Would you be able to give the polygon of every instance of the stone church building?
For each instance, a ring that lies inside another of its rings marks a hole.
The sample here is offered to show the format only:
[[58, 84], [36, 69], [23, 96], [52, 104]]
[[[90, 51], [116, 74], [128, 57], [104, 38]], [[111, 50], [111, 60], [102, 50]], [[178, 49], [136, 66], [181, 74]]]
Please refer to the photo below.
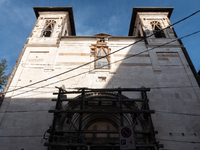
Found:
[[170, 17], [174, 8], [133, 8], [128, 36], [115, 36], [104, 33], [88, 36], [76, 36], [72, 7], [34, 7], [37, 20], [30, 35], [27, 39], [4, 90], [5, 95], [0, 107], [0, 150], [103, 150], [135, 149], [140, 150], [198, 150], [200, 146], [200, 79], [181, 41], [177, 36], [170, 22]]

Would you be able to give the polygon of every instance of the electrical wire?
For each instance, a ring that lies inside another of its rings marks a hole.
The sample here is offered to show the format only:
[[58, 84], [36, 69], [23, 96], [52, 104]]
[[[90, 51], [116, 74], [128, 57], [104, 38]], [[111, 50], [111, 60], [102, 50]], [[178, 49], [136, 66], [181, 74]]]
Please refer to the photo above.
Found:
[[[9, 86], [11, 87], [15, 87], [13, 88], [18, 87], [25, 87], [23, 86]], [[48, 88], [53, 89], [51, 88], [55, 89], [55, 87], [45, 87]], [[37, 88], [37, 86], [32, 86], [34, 87], [28, 87], [31, 88]]]
[[[20, 89], [21, 89], [34, 85], [39, 83], [44, 82], [51, 79], [67, 73], [73, 71], [82, 67], [90, 64], [99, 60], [107, 57], [108, 56], [120, 51], [124, 49], [140, 42], [154, 35], [156, 33], [154, 33], [137, 41], [124, 47], [117, 50], [109, 54], [102, 57], [89, 62], [79, 66], [67, 71], [61, 73], [48, 78], [44, 79], [28, 85], [12, 90], [2, 93], [3, 94], [4, 94], [16, 91]], [[185, 20], [200, 12], [200, 10], [199, 10], [194, 13], [176, 22], [161, 30], [159, 31], [162, 31]]]
[[173, 25], [175, 25], [187, 19], [200, 12], [200, 10], [197, 11], [186, 17], [174, 23]]
[[[173, 112], [165, 111], [155, 110], [156, 113], [164, 113], [176, 115], [192, 116], [199, 117], [200, 116], [200, 114], [191, 114], [187, 113]], [[47, 112], [50, 110], [25, 110], [23, 111], [10, 111], [0, 112], [0, 114], [9, 113], [23, 113], [38, 112]]]
[[[154, 89], [162, 89], [171, 88], [175, 88], [177, 89], [180, 88], [178, 89], [183, 88], [195, 88], [193, 87], [199, 88], [199, 86], [180, 86], [172, 87], [174, 86], [170, 87], [149, 87], [147, 88]], [[41, 93], [38, 92], [37, 94], [25, 95], [28, 97], [32, 96], [41, 95], [48, 93], [53, 93], [56, 91], [51, 91], [53, 92], [39, 92]], [[78, 89], [76, 88], [65, 88], [68, 89]], [[16, 95], [11, 96], [14, 97], [18, 95]], [[55, 90], [55, 87], [51, 87], [54, 88]], [[21, 95], [21, 93], [18, 94]], [[26, 91], [25, 93], [27, 93]]]
[[[26, 95], [26, 97], [34, 96], [43, 95], [49, 93], [49, 94], [52, 93], [51, 94], [55, 92], [56, 91], [52, 91], [52, 92], [43, 92], [35, 94], [30, 94], [32, 95], [28, 94], [30, 95]], [[27, 93], [29, 92], [23, 92], [23, 94]], [[16, 96], [18, 95], [14, 95], [14, 97]], [[21, 95], [21, 93], [18, 94]], [[13, 97], [13, 96], [12, 95], [12, 97]]]
[[185, 113], [173, 112], [169, 112], [157, 110], [155, 110], [155, 112], [160, 113], [174, 114], [179, 115], [185, 115], [194, 116], [198, 116], [199, 118], [200, 114], [191, 114]]
[[170, 86], [172, 87], [168, 86], [166, 87], [150, 87], [148, 88], [155, 89], [159, 89], [172, 88], [195, 88], [193, 87], [198, 88], [200, 87], [198, 86], [175, 86], [177, 87]]
[[0, 112], [0, 114], [9, 113], [24, 113], [37, 112], [48, 112], [50, 110], [25, 110], [23, 111], [10, 111]]
[[[55, 91], [55, 86], [53, 90], [53, 86], [51, 91], [43, 92], [45, 91], [35, 91], [33, 92], [42, 93], [53, 93], [51, 92]], [[28, 92], [25, 90], [18, 90], [21, 92]], [[39, 87], [34, 87], [37, 88], [41, 88]], [[30, 90], [31, 90], [31, 89], [30, 88]]]
[[[192, 33], [184, 36], [180, 38], [175, 38], [177, 39], [168, 42], [161, 45], [159, 45], [150, 49], [145, 50], [136, 54], [134, 54], [124, 58], [111, 63], [109, 63], [109, 65], [112, 64], [128, 59], [136, 56], [141, 54], [155, 49], [166, 45], [168, 44], [184, 38], [191, 36], [200, 32], [200, 30], [197, 31]], [[62, 81], [68, 80], [75, 77], [79, 76], [83, 74], [91, 72], [97, 69], [91, 69], [93, 70], [86, 71], [72, 76], [58, 81], [50, 83], [40, 87], [30, 90], [27, 91], [22, 93], [17, 94], [12, 96], [13, 97], [29, 92], [42, 88], [46, 87], [47, 86], [58, 83]], [[105, 65], [101, 67], [102, 69]]]
[[172, 142], [176, 142], [189, 143], [196, 144], [200, 144], [200, 142], [190, 141], [183, 141], [175, 140], [165, 139], [161, 139], [157, 138], [157, 140], [164, 141]]

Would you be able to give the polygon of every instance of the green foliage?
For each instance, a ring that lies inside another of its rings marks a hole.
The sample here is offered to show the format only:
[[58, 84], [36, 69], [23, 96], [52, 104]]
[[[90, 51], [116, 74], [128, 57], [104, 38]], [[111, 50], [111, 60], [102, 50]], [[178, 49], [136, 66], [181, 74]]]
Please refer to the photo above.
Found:
[[5, 85], [9, 76], [10, 75], [5, 73], [7, 72], [5, 72], [7, 69], [8, 65], [7, 64], [7, 60], [6, 59], [2, 59], [0, 63], [0, 90], [4, 88]]

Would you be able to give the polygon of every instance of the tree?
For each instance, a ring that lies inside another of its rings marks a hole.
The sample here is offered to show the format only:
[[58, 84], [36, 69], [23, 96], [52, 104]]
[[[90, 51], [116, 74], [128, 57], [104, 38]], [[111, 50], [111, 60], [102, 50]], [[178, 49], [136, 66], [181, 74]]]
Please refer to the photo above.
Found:
[[8, 68], [7, 61], [6, 59], [2, 59], [0, 63], [0, 89], [1, 91], [4, 87], [6, 83], [9, 76], [10, 75], [6, 73], [7, 68], [8, 70], [7, 66]]

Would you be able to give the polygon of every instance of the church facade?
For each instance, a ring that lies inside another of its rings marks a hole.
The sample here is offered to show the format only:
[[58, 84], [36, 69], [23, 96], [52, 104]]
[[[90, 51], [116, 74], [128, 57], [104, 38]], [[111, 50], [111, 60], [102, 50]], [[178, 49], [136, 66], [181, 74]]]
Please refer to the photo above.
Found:
[[194, 68], [185, 48], [177, 36], [170, 22], [170, 17], [174, 8], [133, 8], [129, 34], [128, 36], [115, 36], [103, 33], [90, 36], [76, 36], [72, 7], [35, 7], [34, 9], [37, 19], [32, 31], [23, 48], [9, 79], [6, 87], [4, 91], [6, 94], [0, 108], [0, 150], [14, 149], [25, 150], [30, 149], [67, 150], [80, 149], [103, 150], [126, 149], [151, 150], [197, 150], [200, 146], [200, 89], [199, 91], [200, 81], [199, 76]]

